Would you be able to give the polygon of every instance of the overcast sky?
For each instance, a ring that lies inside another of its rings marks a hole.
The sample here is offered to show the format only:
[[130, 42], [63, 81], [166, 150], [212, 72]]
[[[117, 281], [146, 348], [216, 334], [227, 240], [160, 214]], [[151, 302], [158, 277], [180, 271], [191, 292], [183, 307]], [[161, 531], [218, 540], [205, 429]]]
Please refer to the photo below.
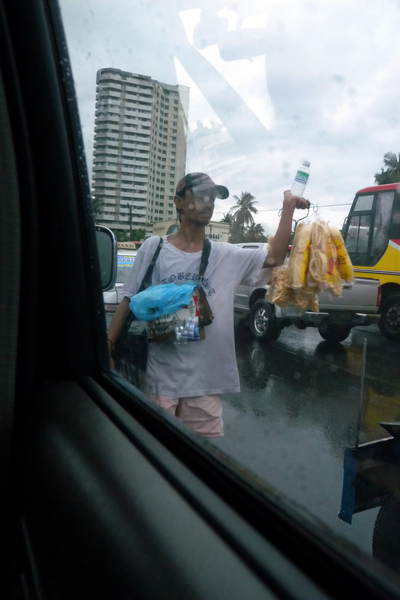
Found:
[[[283, 191], [289, 188], [297, 168], [303, 159], [311, 160], [311, 174], [305, 196], [318, 207], [317, 216], [341, 228], [356, 190], [374, 184], [374, 175], [383, 165], [385, 152], [400, 152], [399, 123], [400, 101], [400, 0], [240, 0], [233, 2], [209, 0], [60, 0], [78, 99], [88, 164], [91, 170], [97, 69], [109, 67], [146, 75], [165, 83], [190, 86], [187, 171], [205, 171], [230, 189], [230, 199], [217, 203], [214, 218], [218, 221], [236, 201], [231, 197], [247, 190], [257, 198], [259, 212], [255, 219], [270, 233], [276, 228]], [[210, 143], [214, 141], [215, 157], [208, 163], [198, 151], [195, 134], [199, 121], [210, 130]]]

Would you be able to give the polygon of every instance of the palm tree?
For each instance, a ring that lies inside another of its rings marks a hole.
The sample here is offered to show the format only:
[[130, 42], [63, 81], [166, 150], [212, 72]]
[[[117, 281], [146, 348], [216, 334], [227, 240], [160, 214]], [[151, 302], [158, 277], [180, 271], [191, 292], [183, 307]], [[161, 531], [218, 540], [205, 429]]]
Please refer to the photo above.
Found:
[[222, 220], [221, 218], [220, 222], [230, 224], [228, 225], [232, 225], [234, 221], [234, 219], [233, 215], [229, 212], [225, 214], [223, 214]]
[[248, 242], [265, 242], [268, 240], [267, 239], [264, 233], [264, 229], [260, 223], [257, 223], [252, 225], [246, 229], [245, 234], [245, 241]]
[[233, 215], [234, 221], [243, 234], [245, 227], [250, 226], [254, 224], [254, 220], [253, 215], [258, 213], [258, 209], [253, 204], [258, 203], [253, 195], [247, 192], [242, 191], [240, 197], [234, 194], [233, 198], [237, 201], [236, 205], [231, 208], [230, 211]]
[[379, 185], [390, 183], [395, 183], [400, 181], [400, 152], [398, 158], [395, 153], [391, 152], [387, 152], [384, 156], [384, 160], [383, 160], [386, 170], [382, 168], [380, 173], [375, 173], [375, 182]]
[[234, 218], [230, 211], [228, 213], [224, 214], [220, 222], [229, 224], [229, 234], [228, 239], [229, 243], [236, 243], [240, 241], [241, 241], [240, 236], [240, 232], [238, 232], [238, 228], [236, 224], [235, 223]]

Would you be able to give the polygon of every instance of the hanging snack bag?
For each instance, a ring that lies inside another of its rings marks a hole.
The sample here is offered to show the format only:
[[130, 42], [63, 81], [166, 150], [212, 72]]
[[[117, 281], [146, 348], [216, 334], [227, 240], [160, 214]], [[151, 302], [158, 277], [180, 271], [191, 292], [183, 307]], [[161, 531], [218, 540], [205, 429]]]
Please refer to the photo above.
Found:
[[336, 249], [338, 268], [341, 279], [347, 282], [351, 282], [354, 281], [354, 271], [352, 263], [348, 253], [342, 236], [339, 230], [338, 230], [332, 226], [329, 226], [330, 235], [332, 239], [334, 245]]

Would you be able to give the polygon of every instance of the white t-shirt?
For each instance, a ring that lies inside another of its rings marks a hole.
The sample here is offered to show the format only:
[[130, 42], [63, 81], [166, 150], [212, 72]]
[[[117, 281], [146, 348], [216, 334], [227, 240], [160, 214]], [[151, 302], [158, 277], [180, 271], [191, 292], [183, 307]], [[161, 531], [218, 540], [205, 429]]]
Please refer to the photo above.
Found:
[[[233, 323], [234, 313], [233, 308], [235, 291], [240, 283], [252, 286], [265, 285], [271, 274], [271, 269], [262, 269], [266, 254], [264, 249], [250, 251], [231, 244], [220, 242], [211, 242], [211, 249], [207, 267], [202, 281], [214, 318], [213, 322], [205, 328], [206, 339], [185, 344], [175, 344], [173, 340], [149, 343], [149, 349], [147, 367], [147, 377], [150, 393], [175, 397], [187, 397], [240, 392], [239, 378], [236, 360]], [[152, 284], [169, 283], [181, 284], [191, 280], [198, 280], [201, 252], [191, 253], [183, 252], [171, 244], [165, 235], [162, 248], [154, 267]], [[139, 250], [127, 279], [121, 291], [123, 296], [132, 297], [138, 290], [159, 242], [159, 236], [153, 236], [144, 242]]]

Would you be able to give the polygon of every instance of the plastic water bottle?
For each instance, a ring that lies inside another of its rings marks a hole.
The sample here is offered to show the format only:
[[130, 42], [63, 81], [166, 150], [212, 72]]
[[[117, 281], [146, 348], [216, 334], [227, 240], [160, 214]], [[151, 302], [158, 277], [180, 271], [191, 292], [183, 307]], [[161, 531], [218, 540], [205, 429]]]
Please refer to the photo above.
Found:
[[308, 180], [310, 172], [310, 161], [305, 160], [299, 168], [297, 172], [290, 190], [292, 194], [297, 196], [304, 197], [304, 193]]

